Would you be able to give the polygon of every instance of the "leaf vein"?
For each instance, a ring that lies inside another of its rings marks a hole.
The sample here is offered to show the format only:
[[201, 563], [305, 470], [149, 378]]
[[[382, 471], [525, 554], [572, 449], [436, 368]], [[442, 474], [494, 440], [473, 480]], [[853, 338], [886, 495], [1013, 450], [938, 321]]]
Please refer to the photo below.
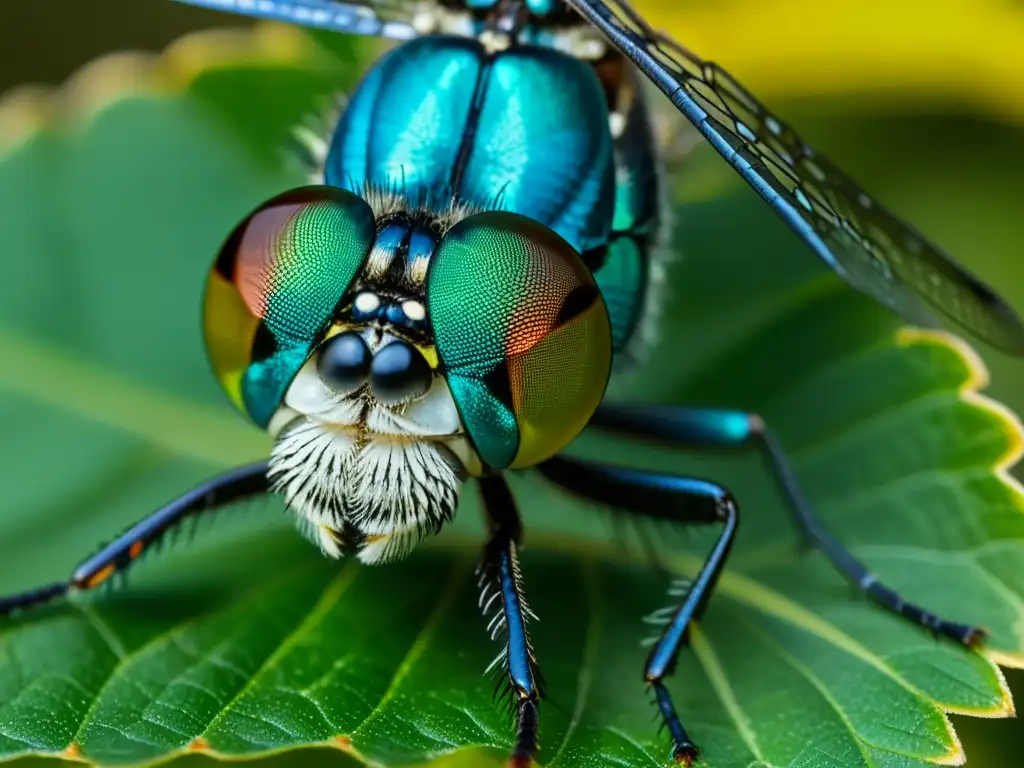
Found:
[[746, 624], [749, 631], [758, 636], [764, 644], [772, 649], [779, 657], [793, 668], [796, 672], [810, 683], [833, 709], [850, 734], [851, 738], [863, 757], [864, 763], [868, 768], [877, 768], [865, 748], [866, 744], [859, 735], [843, 708], [816, 674], [794, 657], [759, 627], [745, 618], [740, 616], [739, 620]]
[[241, 699], [252, 690], [261, 678], [278, 664], [285, 655], [321, 621], [324, 617], [338, 602], [354, 581], [360, 570], [356, 563], [349, 562], [334, 578], [330, 580], [319, 598], [299, 626], [282, 639], [274, 650], [247, 681], [211, 720], [201, 735], [206, 736], [233, 710]]
[[741, 739], [756, 760], [764, 762], [765, 758], [746, 714], [741, 707], [726, 673], [712, 645], [698, 624], [694, 623], [690, 630], [690, 642], [692, 651], [710, 681], [712, 689], [721, 703], [724, 710], [735, 725]]
[[581, 564], [581, 570], [587, 615], [580, 669], [578, 677], [576, 703], [562, 740], [549, 765], [556, 765], [580, 724], [589, 696], [600, 638], [600, 621], [603, 615], [599, 585], [599, 578], [594, 562], [590, 559], [584, 559]]
[[354, 740], [371, 722], [378, 718], [397, 690], [424, 652], [439, 624], [452, 602], [457, 591], [465, 581], [469, 572], [468, 563], [464, 561], [454, 568], [448, 582], [439, 595], [437, 601], [395, 673], [379, 702], [363, 721], [350, 735]]

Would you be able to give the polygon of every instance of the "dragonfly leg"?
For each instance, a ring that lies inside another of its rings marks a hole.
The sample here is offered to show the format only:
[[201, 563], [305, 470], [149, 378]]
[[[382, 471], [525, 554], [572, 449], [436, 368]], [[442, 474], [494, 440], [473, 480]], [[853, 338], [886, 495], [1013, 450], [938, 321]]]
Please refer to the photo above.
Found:
[[679, 763], [690, 766], [699, 752], [681, 723], [664, 682], [673, 671], [680, 649], [689, 643], [690, 623], [701, 619], [718, 578], [724, 568], [738, 525], [739, 513], [730, 493], [719, 485], [703, 480], [599, 464], [558, 456], [539, 466], [540, 472], [557, 484], [581, 496], [610, 507], [619, 513], [682, 524], [722, 524], [722, 531], [695, 578], [686, 591], [682, 604], [676, 608], [661, 636], [650, 652], [644, 670], [644, 679], [653, 688], [660, 713], [673, 739], [673, 757]]
[[708, 408], [689, 408], [665, 406], [633, 406], [617, 404], [602, 406], [590, 423], [622, 434], [663, 440], [682, 447], [758, 447], [767, 460], [781, 490], [788, 500], [796, 525], [807, 538], [821, 548], [836, 568], [855, 586], [884, 608], [928, 629], [937, 635], [944, 635], [971, 647], [984, 639], [984, 631], [979, 628], [946, 620], [901, 597], [898, 592], [882, 583], [825, 528], [802, 492], [782, 445], [760, 416], [739, 410]]
[[231, 470], [196, 488], [150, 514], [78, 566], [67, 581], [55, 583], [9, 596], [0, 596], [0, 618], [22, 610], [38, 606], [62, 597], [74, 590], [88, 590], [100, 586], [116, 573], [125, 571], [142, 553], [185, 519], [215, 510], [242, 499], [268, 492], [267, 462], [260, 462]]
[[532, 648], [527, 630], [527, 619], [534, 616], [524, 599], [517, 549], [521, 540], [522, 528], [518, 512], [506, 481], [500, 476], [483, 477], [479, 482], [486, 511], [489, 534], [483, 556], [477, 570], [481, 606], [493, 639], [504, 634], [505, 646], [492, 665], [501, 668], [497, 691], [509, 696], [510, 705], [515, 709], [517, 722], [516, 743], [508, 761], [509, 768], [527, 768], [538, 750], [538, 703], [543, 694], [543, 681]]

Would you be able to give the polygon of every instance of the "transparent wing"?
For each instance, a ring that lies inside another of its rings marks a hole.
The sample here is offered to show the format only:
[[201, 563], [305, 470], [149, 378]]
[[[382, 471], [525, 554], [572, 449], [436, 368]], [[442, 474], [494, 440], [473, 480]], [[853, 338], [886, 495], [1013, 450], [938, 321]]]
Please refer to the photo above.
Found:
[[847, 282], [914, 321], [927, 321], [928, 315], [918, 297], [994, 345], [1017, 355], [1024, 355], [1024, 328], [1019, 317], [1002, 299], [914, 229], [871, 198], [831, 161], [815, 152], [784, 122], [776, 117], [718, 65], [700, 58], [651, 28], [622, 0], [565, 0], [568, 4], [602, 31], [616, 48], [636, 63], [743, 178], [753, 186], [811, 248]]
[[414, 25], [416, 14], [430, 8], [431, 4], [418, 0], [357, 0], [353, 2], [341, 2], [337, 0], [177, 0], [177, 2], [271, 20], [293, 23], [309, 27], [315, 27], [352, 34], [377, 36], [395, 39], [409, 39], [418, 35]]

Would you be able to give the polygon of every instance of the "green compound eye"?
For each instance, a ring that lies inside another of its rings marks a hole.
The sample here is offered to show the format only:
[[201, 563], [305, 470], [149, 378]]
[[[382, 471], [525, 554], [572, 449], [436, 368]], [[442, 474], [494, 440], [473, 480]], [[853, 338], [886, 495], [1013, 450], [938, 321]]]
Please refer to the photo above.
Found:
[[204, 306], [204, 331], [209, 360], [221, 385], [239, 409], [265, 428], [284, 397], [284, 392], [326, 330], [338, 304], [365, 261], [375, 234], [374, 216], [367, 202], [349, 192], [334, 187], [310, 186], [283, 193], [260, 206], [236, 227], [224, 244], [208, 277]]
[[437, 349], [459, 413], [481, 459], [493, 469], [526, 467], [539, 463], [562, 449], [582, 430], [603, 398], [610, 370], [612, 351], [608, 313], [595, 280], [574, 249], [551, 230], [528, 218], [506, 212], [486, 212], [467, 217], [445, 235], [431, 261], [427, 281], [427, 301]]

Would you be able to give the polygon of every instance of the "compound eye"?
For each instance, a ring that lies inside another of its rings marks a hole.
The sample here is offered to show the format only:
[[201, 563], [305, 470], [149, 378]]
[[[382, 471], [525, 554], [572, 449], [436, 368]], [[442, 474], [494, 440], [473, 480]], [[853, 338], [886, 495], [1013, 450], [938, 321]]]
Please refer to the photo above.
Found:
[[352, 393], [365, 384], [370, 371], [372, 355], [363, 338], [355, 332], [345, 332], [332, 337], [321, 345], [317, 361], [317, 372], [322, 381], [335, 393], [344, 395]]
[[313, 186], [292, 190], [267, 201], [242, 221], [225, 242], [208, 277], [204, 308], [204, 330], [208, 356], [218, 380], [237, 407], [265, 428], [281, 403], [289, 384], [325, 334], [340, 301], [356, 277], [369, 252], [376, 231], [373, 212], [363, 199], [340, 188]]
[[397, 340], [376, 351], [371, 366], [371, 388], [375, 397], [385, 404], [394, 405], [409, 401], [427, 394], [432, 382], [432, 373], [429, 363], [414, 346], [402, 340]]
[[610, 371], [612, 348], [608, 312], [594, 278], [575, 250], [553, 231], [531, 219], [507, 212], [484, 212], [464, 219], [447, 232], [431, 260], [427, 279], [427, 303], [438, 352], [460, 417], [481, 459], [494, 469], [526, 467], [547, 459], [568, 444], [586, 425], [602, 399]]

